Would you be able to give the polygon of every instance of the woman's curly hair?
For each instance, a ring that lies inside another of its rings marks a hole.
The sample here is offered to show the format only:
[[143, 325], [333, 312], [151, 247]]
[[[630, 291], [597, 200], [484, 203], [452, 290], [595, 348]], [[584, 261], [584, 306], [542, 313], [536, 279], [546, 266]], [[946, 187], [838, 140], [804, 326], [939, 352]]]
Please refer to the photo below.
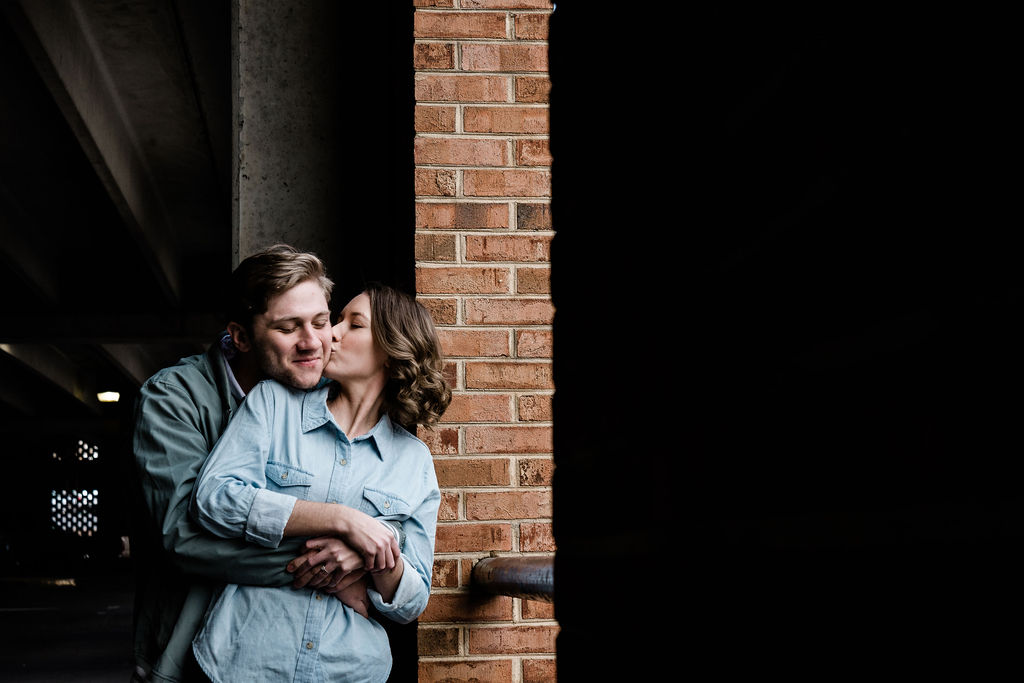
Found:
[[409, 294], [381, 283], [369, 283], [364, 290], [369, 297], [371, 308], [371, 329], [375, 343], [387, 354], [388, 381], [384, 391], [384, 410], [394, 422], [410, 428], [417, 425], [430, 427], [437, 423], [451, 401], [451, 391], [443, 375], [444, 363], [439, 340], [429, 312]]

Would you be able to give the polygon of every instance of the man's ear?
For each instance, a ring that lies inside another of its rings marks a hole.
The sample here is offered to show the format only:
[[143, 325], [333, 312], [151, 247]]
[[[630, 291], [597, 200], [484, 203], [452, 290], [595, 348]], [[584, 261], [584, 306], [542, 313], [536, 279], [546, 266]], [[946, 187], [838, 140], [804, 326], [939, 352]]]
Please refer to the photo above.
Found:
[[241, 352], [248, 352], [253, 348], [248, 334], [244, 327], [236, 322], [229, 322], [227, 325], [227, 331], [230, 335], [235, 347]]

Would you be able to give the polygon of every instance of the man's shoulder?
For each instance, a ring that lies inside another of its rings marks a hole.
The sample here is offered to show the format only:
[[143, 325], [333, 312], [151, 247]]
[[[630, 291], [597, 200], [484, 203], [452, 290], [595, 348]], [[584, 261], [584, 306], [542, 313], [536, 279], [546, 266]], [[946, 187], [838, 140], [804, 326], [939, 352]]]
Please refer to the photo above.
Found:
[[185, 390], [192, 390], [203, 387], [215, 387], [217, 383], [211, 357], [213, 350], [181, 358], [177, 362], [158, 371], [145, 381], [141, 389], [143, 394], [158, 387], [172, 386]]

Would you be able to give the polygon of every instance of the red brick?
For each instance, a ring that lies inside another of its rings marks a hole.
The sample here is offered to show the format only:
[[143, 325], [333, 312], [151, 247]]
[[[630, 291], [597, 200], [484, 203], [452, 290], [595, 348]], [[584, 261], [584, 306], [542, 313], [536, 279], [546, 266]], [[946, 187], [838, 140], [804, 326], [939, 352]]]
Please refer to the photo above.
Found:
[[551, 82], [549, 78], [545, 76], [516, 76], [514, 80], [514, 101], [528, 103], [548, 103], [550, 100]]
[[454, 6], [454, 0], [413, 0], [413, 7], [445, 7], [449, 8]]
[[520, 550], [523, 552], [554, 552], [556, 549], [552, 531], [552, 524], [549, 522], [522, 522], [520, 525]]
[[466, 294], [489, 293], [494, 294], [508, 292], [510, 288], [511, 274], [508, 268], [466, 267], [417, 267], [416, 272], [416, 284], [417, 292], [425, 294]]
[[554, 314], [554, 307], [549, 299], [537, 299], [518, 298], [514, 299], [466, 299], [465, 304], [466, 321], [470, 324], [488, 325], [492, 324], [503, 325], [515, 324], [524, 325], [548, 325], [552, 323]]
[[515, 362], [467, 362], [466, 373], [466, 389], [553, 389], [552, 367], [550, 363], [537, 362], [533, 363]]
[[457, 357], [509, 357], [511, 354], [508, 334], [503, 331], [471, 329], [456, 329], [441, 328], [437, 330], [443, 353], [446, 358]]
[[481, 627], [471, 628], [469, 634], [469, 653], [474, 654], [518, 654], [555, 652], [555, 641], [558, 630], [558, 626], [510, 626], [508, 627]]
[[509, 681], [513, 680], [512, 668], [513, 664], [512, 660], [503, 659], [499, 660], [469, 660], [455, 661], [433, 660], [420, 660], [418, 664], [418, 683], [444, 683], [467, 682], [473, 683]]
[[557, 670], [556, 659], [550, 658], [524, 658], [522, 664], [522, 683], [548, 683], [557, 680]]
[[433, 587], [454, 588], [458, 587], [459, 583], [459, 571], [458, 560], [452, 559], [440, 559], [434, 561], [431, 584]]
[[417, 296], [417, 301], [421, 304], [428, 310], [435, 325], [448, 325], [455, 324], [457, 320], [457, 300], [450, 298], [434, 298]]
[[517, 333], [516, 338], [516, 356], [522, 358], [551, 358], [553, 341], [551, 330], [522, 330]]
[[528, 262], [550, 262], [550, 255], [551, 237], [539, 235], [471, 235], [466, 237], [465, 261], [505, 261]]
[[458, 593], [436, 593], [431, 595], [426, 610], [419, 618], [419, 622], [507, 621], [511, 621], [513, 614], [512, 598], [501, 596], [480, 596], [466, 592]]
[[554, 619], [554, 604], [535, 600], [524, 600], [522, 602], [522, 615], [523, 619], [543, 619], [550, 620]]
[[419, 38], [504, 38], [508, 37], [506, 25], [506, 13], [456, 12], [416, 12], [414, 19], [414, 37]]
[[516, 268], [516, 294], [550, 294], [550, 268]]
[[525, 421], [550, 421], [552, 418], [552, 397], [549, 395], [523, 395], [519, 397], [518, 405], [519, 407], [518, 415], [519, 419]]
[[455, 230], [468, 229], [475, 230], [505, 228], [509, 227], [509, 207], [507, 203], [479, 202], [421, 202], [416, 204], [416, 227], [422, 229], [448, 229]]
[[467, 394], [457, 393], [452, 396], [452, 401], [442, 419], [446, 422], [510, 422], [512, 414], [508, 395], [502, 394], [483, 394], [473, 393]]
[[516, 166], [550, 166], [553, 160], [550, 149], [549, 141], [546, 139], [524, 139], [516, 141]]
[[439, 261], [454, 262], [456, 258], [456, 243], [455, 236], [450, 234], [416, 234], [415, 239], [415, 257], [418, 262], [425, 261]]
[[439, 509], [438, 521], [454, 521], [459, 519], [459, 494], [454, 492], [441, 492], [441, 501]]
[[416, 164], [458, 165], [477, 166], [507, 166], [509, 161], [508, 146], [504, 140], [472, 138], [428, 137], [417, 137], [414, 141], [414, 160]]
[[462, 0], [461, 5], [462, 8], [490, 9], [552, 9], [555, 0]]
[[478, 459], [464, 458], [456, 459], [441, 459], [435, 460], [435, 470], [440, 487], [505, 486], [510, 485], [510, 464], [508, 458], [482, 458]]
[[551, 427], [541, 426], [471, 426], [466, 428], [466, 453], [544, 453], [552, 451]]
[[519, 230], [551, 230], [553, 226], [552, 220], [551, 203], [519, 203], [516, 208], [517, 226]]
[[416, 132], [455, 132], [456, 111], [455, 107], [442, 105], [416, 105], [415, 110], [415, 123], [414, 127]]
[[519, 473], [518, 482], [520, 486], [551, 486], [554, 469], [554, 464], [552, 460], [548, 458], [521, 458], [518, 463], [518, 467]]
[[457, 185], [457, 171], [448, 169], [414, 169], [414, 191], [417, 196], [455, 196]]
[[546, 72], [548, 68], [548, 46], [544, 44], [529, 44], [500, 43], [496, 44], [467, 44], [462, 46], [461, 69], [471, 72]]
[[417, 430], [417, 435], [430, 449], [431, 453], [438, 455], [449, 455], [458, 453], [458, 428], [443, 428], [429, 429], [421, 428]]
[[416, 102], [506, 102], [509, 98], [509, 77], [492, 75], [459, 75], [419, 73], [415, 76], [414, 91]]
[[468, 586], [471, 582], [472, 571], [474, 564], [479, 560], [468, 558], [464, 558], [460, 561], [461, 579], [461, 585]]
[[551, 195], [551, 171], [519, 170], [465, 170], [464, 175], [464, 191], [467, 196], [490, 197], [545, 197]]
[[549, 109], [545, 107], [513, 106], [492, 107], [484, 106], [467, 106], [464, 112], [464, 131], [468, 133], [504, 133], [527, 134], [545, 134], [549, 132]]
[[416, 43], [414, 47], [413, 64], [415, 69], [454, 69], [454, 43]]
[[470, 492], [466, 494], [467, 518], [471, 520], [529, 519], [551, 518], [551, 491], [528, 490], [528, 491], [482, 492]]
[[549, 20], [550, 15], [547, 13], [528, 13], [514, 15], [514, 26], [515, 38], [521, 40], [548, 40]]
[[443, 378], [450, 388], [457, 388], [461, 385], [458, 380], [459, 374], [459, 367], [457, 363], [450, 361], [446, 361], [442, 369]]
[[418, 654], [422, 656], [436, 656], [459, 655], [460, 627], [423, 627], [417, 629]]
[[509, 524], [462, 524], [445, 523], [437, 525], [435, 548], [435, 553], [458, 552], [508, 551], [512, 550], [512, 532]]

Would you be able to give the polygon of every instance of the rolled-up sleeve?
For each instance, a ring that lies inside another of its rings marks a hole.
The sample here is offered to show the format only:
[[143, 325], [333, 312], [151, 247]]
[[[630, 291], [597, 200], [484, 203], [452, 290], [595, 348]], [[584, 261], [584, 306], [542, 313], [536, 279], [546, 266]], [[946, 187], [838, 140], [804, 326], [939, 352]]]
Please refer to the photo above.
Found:
[[440, 494], [432, 461], [428, 450], [426, 464], [422, 478], [422, 499], [408, 519], [402, 521], [407, 538], [402, 556], [405, 567], [402, 576], [390, 603], [384, 601], [380, 593], [371, 588], [368, 593], [371, 602], [381, 614], [398, 623], [408, 623], [416, 619], [426, 608], [430, 593], [437, 516], [440, 502]]
[[190, 510], [195, 520], [211, 533], [224, 538], [242, 537], [247, 541], [267, 547], [278, 547], [295, 503], [294, 497], [266, 489], [266, 466], [271, 446], [270, 422], [274, 406], [274, 394], [261, 382], [249, 393], [208, 458], [199, 474], [193, 493]]

